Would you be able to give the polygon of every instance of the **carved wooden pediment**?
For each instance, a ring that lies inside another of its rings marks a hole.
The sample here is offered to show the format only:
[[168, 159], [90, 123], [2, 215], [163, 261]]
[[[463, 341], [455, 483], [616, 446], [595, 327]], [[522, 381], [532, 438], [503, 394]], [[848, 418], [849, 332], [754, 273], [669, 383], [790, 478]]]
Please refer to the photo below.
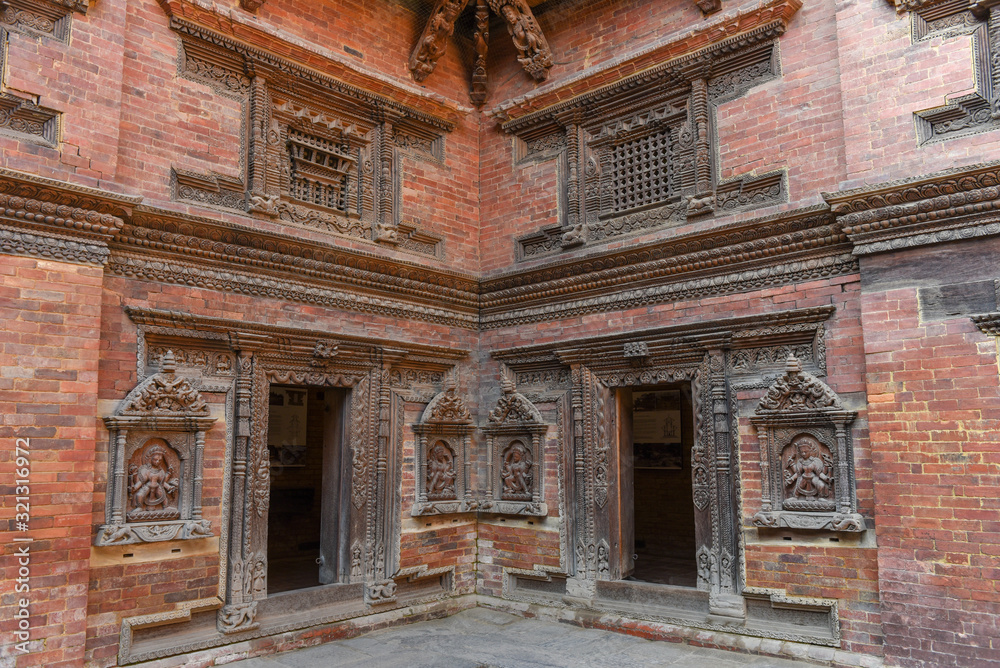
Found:
[[786, 364], [785, 375], [778, 378], [758, 404], [757, 413], [761, 414], [768, 411], [796, 412], [832, 410], [844, 410], [839, 398], [833, 390], [821, 380], [802, 370], [801, 363], [793, 356], [789, 356]]
[[421, 418], [421, 423], [426, 424], [472, 424], [472, 417], [462, 398], [458, 395], [456, 387], [450, 386], [440, 393], [428, 404]]
[[209, 415], [209, 408], [187, 378], [176, 375], [176, 361], [172, 351], [167, 351], [162, 361], [162, 372], [151, 377], [128, 396], [118, 414], [120, 416], [161, 416], [168, 417], [205, 416]]
[[541, 415], [536, 407], [523, 395], [517, 392], [513, 382], [505, 380], [503, 384], [503, 393], [499, 399], [496, 406], [488, 415], [488, 429], [533, 427], [544, 424]]

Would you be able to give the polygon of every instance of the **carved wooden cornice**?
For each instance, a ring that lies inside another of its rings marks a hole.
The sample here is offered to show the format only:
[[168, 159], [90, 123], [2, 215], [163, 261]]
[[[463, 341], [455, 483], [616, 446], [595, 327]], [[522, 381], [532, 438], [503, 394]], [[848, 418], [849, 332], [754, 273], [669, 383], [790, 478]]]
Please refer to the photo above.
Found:
[[817, 278], [856, 271], [847, 238], [825, 206], [757, 219], [625, 250], [595, 254], [539, 268], [483, 280], [481, 326], [486, 329], [669, 301], [753, 289], [786, 281], [804, 280], [808, 275]]
[[299, 237], [263, 231], [253, 227], [147, 207], [138, 207], [132, 219], [115, 238], [115, 250], [133, 253], [140, 249], [158, 254], [171, 254], [177, 259], [201, 260], [276, 272], [288, 272], [300, 278], [322, 279], [324, 283], [381, 291], [397, 297], [404, 296], [438, 306], [448, 306], [474, 313], [478, 307], [478, 283], [474, 277], [456, 272], [424, 268], [419, 265], [324, 243], [307, 241]]
[[141, 201], [141, 197], [131, 197], [95, 188], [81, 186], [7, 169], [0, 169], [0, 251], [9, 253], [91, 264], [104, 264], [108, 256], [108, 243], [124, 224], [123, 218], [129, 216], [133, 207]]
[[715, 320], [699, 321], [686, 324], [622, 332], [617, 334], [585, 338], [567, 342], [562, 341], [514, 348], [493, 352], [492, 357], [515, 370], [530, 368], [580, 363], [599, 366], [620, 366], [629, 364], [628, 358], [635, 357], [635, 351], [640, 348], [647, 366], [653, 366], [652, 360], [674, 360], [691, 358], [695, 363], [708, 350], [724, 348], [738, 349], [759, 347], [767, 343], [790, 341], [809, 328], [804, 326], [823, 323], [835, 312], [835, 306], [828, 305]]
[[579, 76], [557, 86], [548, 86], [493, 109], [490, 114], [501, 122], [504, 130], [514, 133], [519, 128], [543, 123], [566, 110], [590, 105], [628, 89], [646, 86], [665, 77], [683, 76], [686, 69], [702, 66], [727, 53], [745, 48], [753, 43], [782, 34], [791, 18], [802, 5], [801, 0], [773, 0], [765, 5], [722, 21], [639, 54], [588, 71]]
[[[306, 361], [316, 359], [318, 350], [329, 343], [330, 331], [284, 327], [263, 323], [195, 315], [190, 313], [132, 306], [127, 305], [124, 310], [133, 322], [155, 332], [158, 337], [189, 337], [196, 333], [201, 336], [210, 335], [227, 342], [233, 349], [270, 356]], [[337, 333], [337, 365], [373, 364], [379, 355], [382, 363], [396, 363], [413, 360], [423, 365], [446, 370], [452, 367], [452, 363], [467, 356], [469, 351], [457, 348], [393, 341], [384, 341], [368, 337], [351, 336]]]
[[930, 176], [891, 182], [886, 184], [834, 193], [823, 194], [854, 246], [854, 253], [858, 255], [872, 254], [958, 240], [1000, 235], [1000, 161], [947, 170]]
[[327, 93], [347, 96], [397, 115], [447, 131], [452, 130], [459, 120], [461, 110], [429, 95], [402, 87], [378, 76], [361, 72], [357, 68], [298, 44], [286, 41], [259, 26], [239, 21], [235, 15], [221, 16], [213, 10], [190, 0], [159, 0], [161, 6], [170, 18], [172, 28], [180, 33], [238, 53], [254, 65], [273, 68], [306, 81], [312, 81], [324, 87]]

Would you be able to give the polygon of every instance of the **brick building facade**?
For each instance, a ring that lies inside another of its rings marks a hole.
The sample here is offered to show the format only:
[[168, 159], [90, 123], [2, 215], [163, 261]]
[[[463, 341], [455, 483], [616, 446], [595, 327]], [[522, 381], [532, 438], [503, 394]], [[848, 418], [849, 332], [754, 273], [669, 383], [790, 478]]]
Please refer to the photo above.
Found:
[[212, 665], [483, 605], [640, 635], [849, 666], [1000, 666], [1000, 384], [996, 344], [1000, 331], [1000, 21], [990, 0], [814, 0], [9, 0], [0, 7], [3, 88], [0, 92], [0, 484], [4, 551], [0, 614], [3, 666]]

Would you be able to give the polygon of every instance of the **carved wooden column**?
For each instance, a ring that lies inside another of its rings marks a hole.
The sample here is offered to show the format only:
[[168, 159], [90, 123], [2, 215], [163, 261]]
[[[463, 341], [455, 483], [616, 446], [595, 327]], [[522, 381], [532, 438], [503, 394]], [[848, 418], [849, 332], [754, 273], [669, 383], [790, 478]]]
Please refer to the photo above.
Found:
[[375, 241], [390, 245], [396, 245], [400, 242], [396, 225], [396, 207], [395, 196], [394, 163], [395, 152], [393, 119], [382, 111], [379, 115], [380, 124], [377, 132], [376, 189], [378, 195], [376, 199], [377, 205], [375, 232]]
[[477, 106], [483, 106], [488, 96], [487, 85], [488, 81], [487, 60], [489, 41], [489, 26], [490, 12], [486, 0], [477, 0], [475, 20], [475, 29], [473, 40], [476, 52], [476, 59], [473, 71], [470, 99]]
[[585, 217], [581, 196], [584, 190], [581, 185], [580, 171], [581, 157], [583, 150], [583, 133], [580, 123], [582, 116], [582, 110], [574, 110], [559, 120], [565, 125], [567, 170], [566, 187], [566, 203], [567, 213], [565, 227], [561, 240], [561, 247], [568, 248], [578, 246], [586, 243]]
[[228, 544], [228, 584], [226, 592], [226, 605], [218, 612], [217, 627], [223, 633], [237, 633], [255, 628], [260, 625], [255, 621], [257, 604], [253, 599], [252, 592], [245, 587], [245, 570], [248, 563], [253, 561], [249, 548], [249, 511], [248, 507], [250, 496], [247, 472], [250, 467], [249, 457], [251, 432], [253, 381], [255, 366], [253, 353], [241, 350], [237, 350], [237, 367], [235, 413], [233, 417], [235, 426], [233, 462], [229, 503], [230, 521]]
[[253, 77], [249, 99], [249, 110], [248, 147], [249, 159], [248, 174], [249, 206], [251, 212], [273, 217], [278, 215], [277, 205], [279, 198], [278, 193], [269, 193], [267, 185], [267, 139], [271, 124], [271, 107], [266, 80], [259, 75]]
[[734, 508], [735, 493], [732, 466], [732, 442], [729, 406], [731, 400], [727, 374], [727, 352], [721, 348], [709, 350], [710, 387], [712, 406], [715, 458], [716, 503], [717, 507], [712, 529], [712, 551], [714, 559], [714, 567], [718, 569], [718, 578], [713, 577], [710, 592], [710, 612], [723, 616], [741, 618], [745, 616], [745, 603], [739, 592], [739, 578], [738, 547], [735, 543], [737, 533]]
[[714, 193], [712, 187], [711, 151], [710, 138], [708, 88], [706, 77], [702, 75], [694, 79], [691, 84], [691, 114], [693, 122], [695, 138], [695, 165], [696, 187], [694, 196], [690, 200], [688, 208], [688, 217], [710, 213], [714, 210]]
[[388, 460], [392, 427], [392, 395], [389, 382], [389, 368], [383, 365], [378, 371], [378, 421], [376, 443], [375, 485], [374, 490], [377, 501], [373, 514], [373, 521], [375, 525], [375, 559], [373, 588], [377, 590], [378, 596], [372, 597], [374, 602], [384, 603], [394, 600], [396, 584], [386, 566], [392, 562], [391, 531], [394, 519], [389, 513], [395, 511], [397, 507], [395, 500], [398, 495], [393, 492], [391, 501], [388, 486]]

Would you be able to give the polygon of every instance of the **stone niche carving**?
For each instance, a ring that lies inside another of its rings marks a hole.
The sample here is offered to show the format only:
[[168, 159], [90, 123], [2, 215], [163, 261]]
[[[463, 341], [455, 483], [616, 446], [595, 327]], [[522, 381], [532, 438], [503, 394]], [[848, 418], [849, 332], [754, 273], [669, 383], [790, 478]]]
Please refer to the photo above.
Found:
[[448, 387], [432, 399], [425, 410], [419, 423], [412, 427], [416, 436], [416, 500], [410, 513], [414, 516], [466, 512], [475, 506], [469, 486], [468, 453], [471, 435], [475, 430], [471, 414], [454, 387]]
[[843, 407], [839, 398], [826, 384], [803, 370], [797, 357], [788, 356], [785, 374], [777, 379], [760, 402], [752, 421], [757, 429], [760, 441], [762, 480], [761, 510], [752, 518], [757, 527], [862, 532], [866, 527], [864, 518], [857, 513], [852, 446], [849, 427], [857, 415]]
[[139, 384], [125, 399], [117, 412], [104, 420], [110, 434], [108, 489], [106, 497], [106, 523], [100, 527], [94, 542], [100, 546], [210, 537], [212, 533], [210, 522], [202, 518], [201, 495], [203, 456], [205, 434], [217, 420], [209, 415], [209, 409], [189, 380], [177, 374], [175, 356], [168, 350], [162, 359], [160, 371]]
[[503, 383], [503, 392], [495, 408], [489, 413], [487, 423], [483, 430], [487, 440], [489, 474], [486, 497], [481, 503], [481, 510], [491, 513], [536, 516], [547, 515], [547, 506], [544, 502], [544, 473], [543, 442], [548, 428], [536, 407], [523, 395], [516, 391], [514, 383], [505, 379]]

